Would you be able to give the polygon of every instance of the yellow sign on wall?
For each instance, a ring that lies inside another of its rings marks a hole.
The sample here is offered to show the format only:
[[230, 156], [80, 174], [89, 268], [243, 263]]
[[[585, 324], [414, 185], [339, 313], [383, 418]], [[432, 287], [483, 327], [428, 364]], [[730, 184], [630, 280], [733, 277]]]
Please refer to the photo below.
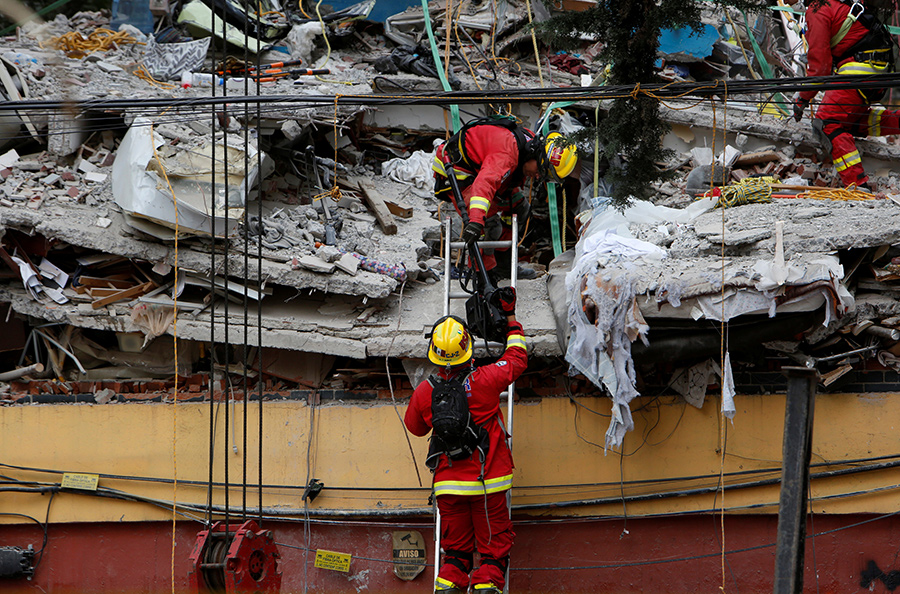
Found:
[[315, 567], [325, 569], [336, 571], [349, 572], [352, 555], [348, 554], [324, 550], [316, 550]]
[[67, 488], [83, 490], [96, 491], [98, 487], [99, 479], [99, 475], [94, 474], [64, 473], [61, 485], [63, 488]]

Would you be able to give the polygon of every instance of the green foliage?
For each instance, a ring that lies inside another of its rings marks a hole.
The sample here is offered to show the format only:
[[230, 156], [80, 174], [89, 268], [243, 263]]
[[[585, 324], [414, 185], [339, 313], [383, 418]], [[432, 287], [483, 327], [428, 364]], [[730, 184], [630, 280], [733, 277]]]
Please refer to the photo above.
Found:
[[[537, 26], [541, 39], [553, 49], [571, 50], [583, 47], [584, 36], [605, 42], [596, 60], [611, 65], [607, 85], [627, 85], [656, 82], [655, 63], [662, 29], [690, 28], [699, 32], [704, 4], [698, 0], [598, 0], [596, 4], [584, 11], [566, 11]], [[614, 99], [606, 118], [596, 128], [608, 158], [618, 154], [626, 162], [622, 169], [611, 171], [612, 181], [617, 182], [613, 203], [618, 208], [626, 207], [631, 198], [650, 199], [650, 183], [663, 179], [666, 175], [656, 165], [669, 156], [660, 143], [669, 126], [660, 118], [657, 102], [645, 96]], [[719, 7], [730, 6], [744, 10], [757, 10], [767, 5], [766, 0], [718, 0], [705, 5]]]

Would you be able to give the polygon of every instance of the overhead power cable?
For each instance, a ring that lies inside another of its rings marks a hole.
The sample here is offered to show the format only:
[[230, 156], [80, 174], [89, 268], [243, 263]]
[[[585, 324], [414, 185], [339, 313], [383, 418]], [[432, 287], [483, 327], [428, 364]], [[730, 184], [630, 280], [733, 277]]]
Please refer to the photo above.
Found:
[[331, 106], [437, 105], [462, 104], [477, 104], [489, 102], [504, 102], [513, 103], [555, 101], [594, 101], [643, 96], [664, 100], [688, 97], [705, 98], [723, 96], [726, 88], [729, 96], [737, 94], [772, 94], [777, 92], [822, 91], [845, 89], [884, 89], [900, 87], [900, 73], [872, 75], [851, 75], [750, 80], [663, 83], [573, 88], [531, 88], [498, 90], [437, 92], [426, 95], [359, 95], [347, 94], [325, 95], [236, 95], [193, 98], [94, 99], [79, 101], [53, 99], [0, 102], [0, 112], [42, 110], [119, 110], [157, 108], [200, 108], [215, 105], [280, 104], [285, 108]]

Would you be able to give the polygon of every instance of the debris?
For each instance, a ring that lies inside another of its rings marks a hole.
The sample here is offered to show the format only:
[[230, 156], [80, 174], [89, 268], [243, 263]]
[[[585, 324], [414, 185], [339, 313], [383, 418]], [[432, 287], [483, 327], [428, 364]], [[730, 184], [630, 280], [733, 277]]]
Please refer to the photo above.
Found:
[[328, 262], [318, 257], [305, 255], [293, 258], [291, 265], [295, 270], [300, 267], [317, 272], [329, 274], [333, 273], [336, 267], [336, 264]]
[[[177, 199], [177, 220], [179, 231], [221, 237], [232, 234], [243, 215], [245, 200], [245, 187], [254, 187], [259, 176], [257, 150], [253, 144], [247, 144], [249, 153], [245, 155], [240, 139], [230, 138], [227, 147], [216, 138], [216, 145], [200, 139], [195, 143], [180, 143], [171, 156], [165, 157], [153, 151], [164, 144], [163, 139], [155, 133], [149, 121], [138, 119], [122, 141], [112, 171], [112, 190], [117, 204], [131, 216], [145, 218], [157, 225], [163, 225], [172, 229], [176, 228], [176, 212], [173, 200]], [[211, 185], [210, 170], [215, 172], [217, 180], [215, 194]], [[224, 178], [223, 155], [227, 155], [228, 183]], [[219, 153], [213, 166], [212, 155], [214, 150]], [[143, 230], [154, 233], [151, 227], [143, 226]], [[260, 155], [264, 164], [268, 162], [265, 155]], [[227, 182], [230, 192], [224, 194]], [[249, 170], [243, 169], [249, 163]]]
[[358, 269], [360, 265], [360, 260], [352, 255], [344, 252], [339, 259], [335, 261], [335, 264], [338, 268], [351, 275], [356, 275]]

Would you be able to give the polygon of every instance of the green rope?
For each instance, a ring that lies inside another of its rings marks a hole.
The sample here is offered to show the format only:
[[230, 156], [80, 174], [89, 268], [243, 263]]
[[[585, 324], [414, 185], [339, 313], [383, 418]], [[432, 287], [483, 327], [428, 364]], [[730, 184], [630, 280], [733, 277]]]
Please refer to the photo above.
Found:
[[[561, 228], [559, 218], [559, 211], [557, 201], [556, 183], [548, 182], [547, 187], [549, 214], [551, 225], [551, 235], [554, 254], [554, 257], [559, 256], [564, 250], [561, 237]], [[572, 105], [576, 102], [567, 101], [553, 103], [548, 106], [544, 113], [548, 113], [557, 108], [564, 108]], [[545, 118], [543, 124], [542, 129], [535, 132], [546, 137], [549, 131], [549, 118]]]
[[[751, 30], [746, 12], [742, 11], [745, 27], [752, 46], [756, 60], [763, 74], [766, 79], [772, 79], [774, 74], [763, 53], [756, 39]], [[782, 115], [787, 116], [791, 114], [787, 106], [791, 103], [780, 93], [775, 93], [773, 97], [774, 98], [773, 105]], [[735, 30], [735, 37], [738, 34]]]
[[[432, 28], [428, 4], [428, 0], [420, 0], [423, 8], [425, 25], [436, 69], [444, 91], [452, 91], [444, 72], [444, 69], [439, 50], [437, 46]], [[450, 107], [453, 132], [458, 132], [461, 127], [460, 121], [459, 108], [457, 104], [451, 104]]]

